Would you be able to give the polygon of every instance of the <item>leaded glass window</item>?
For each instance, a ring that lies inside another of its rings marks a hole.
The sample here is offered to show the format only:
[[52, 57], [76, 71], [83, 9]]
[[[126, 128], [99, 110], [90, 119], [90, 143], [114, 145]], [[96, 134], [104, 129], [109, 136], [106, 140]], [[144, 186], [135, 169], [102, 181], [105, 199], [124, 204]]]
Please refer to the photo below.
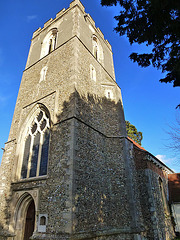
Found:
[[48, 156], [49, 146], [50, 127], [49, 118], [47, 115], [43, 110], [39, 110], [37, 114], [34, 118], [31, 124], [28, 128], [25, 140], [24, 149], [23, 159], [21, 171], [21, 177], [22, 179], [36, 177], [46, 175], [47, 173]]

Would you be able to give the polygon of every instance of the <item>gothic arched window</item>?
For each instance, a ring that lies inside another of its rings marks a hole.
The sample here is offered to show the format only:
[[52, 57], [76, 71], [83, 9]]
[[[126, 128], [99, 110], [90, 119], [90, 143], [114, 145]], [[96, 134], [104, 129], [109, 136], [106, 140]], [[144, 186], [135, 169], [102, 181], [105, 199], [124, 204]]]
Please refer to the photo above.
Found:
[[49, 147], [50, 127], [49, 118], [45, 112], [43, 110], [39, 109], [39, 110], [31, 123], [28, 127], [27, 132], [25, 139], [24, 150], [22, 166], [21, 171], [21, 179], [28, 178], [42, 176], [47, 174], [48, 154]]
[[54, 50], [56, 46], [57, 34], [57, 29], [55, 28], [51, 30], [50, 30], [46, 36], [45, 37], [42, 44], [41, 54], [41, 58], [45, 56]]

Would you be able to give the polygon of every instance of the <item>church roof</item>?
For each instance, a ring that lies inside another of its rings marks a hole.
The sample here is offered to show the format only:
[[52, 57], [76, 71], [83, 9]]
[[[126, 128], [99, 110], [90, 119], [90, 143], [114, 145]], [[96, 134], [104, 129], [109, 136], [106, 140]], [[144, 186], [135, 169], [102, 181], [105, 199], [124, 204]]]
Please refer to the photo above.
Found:
[[142, 150], [146, 151], [142, 146], [137, 143], [129, 137], [127, 137], [136, 147]]
[[175, 173], [173, 174], [169, 174], [168, 177], [169, 193], [169, 198], [170, 202], [174, 203], [178, 203], [176, 202], [180, 203], [180, 173]]
[[135, 147], [139, 150], [144, 152], [146, 155], [148, 160], [154, 163], [155, 165], [164, 170], [169, 174], [172, 174], [173, 172], [173, 170], [169, 168], [169, 167], [156, 157], [145, 149], [140, 145], [133, 140], [129, 137], [127, 135], [127, 139], [131, 142], [132, 142]]

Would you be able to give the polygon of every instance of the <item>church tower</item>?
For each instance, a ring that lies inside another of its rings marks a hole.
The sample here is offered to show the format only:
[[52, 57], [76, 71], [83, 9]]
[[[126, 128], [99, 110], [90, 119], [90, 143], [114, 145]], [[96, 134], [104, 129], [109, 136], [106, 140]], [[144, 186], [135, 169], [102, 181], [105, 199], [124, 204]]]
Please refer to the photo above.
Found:
[[141, 220], [141, 212], [138, 199], [138, 192], [136, 188], [135, 169], [130, 146], [127, 139], [123, 108], [120, 89], [115, 80], [111, 45], [105, 39], [100, 29], [95, 27], [95, 23], [89, 14], [85, 13], [84, 7], [79, 0], [74, 0], [68, 9], [64, 9], [57, 13], [56, 18], [48, 20], [43, 27], [36, 30], [33, 35], [26, 67], [23, 74], [8, 141], [6, 144], [1, 166], [0, 179], [0, 196], [1, 202], [0, 217], [0, 239], [9, 240], [44, 239], [48, 240], [57, 239], [94, 239], [98, 240], [109, 239], [140, 239], [143, 231]]

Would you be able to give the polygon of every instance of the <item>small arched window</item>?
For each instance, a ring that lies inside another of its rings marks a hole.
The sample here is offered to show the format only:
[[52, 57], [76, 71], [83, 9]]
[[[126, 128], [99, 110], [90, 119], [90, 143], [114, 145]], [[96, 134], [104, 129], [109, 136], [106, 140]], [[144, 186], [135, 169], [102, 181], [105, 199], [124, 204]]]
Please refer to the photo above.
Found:
[[107, 92], [107, 96], [110, 100], [111, 96], [110, 91]]
[[96, 81], [96, 72], [95, 68], [91, 65], [90, 66], [90, 76], [92, 80]]
[[46, 225], [46, 217], [45, 216], [41, 216], [40, 219], [40, 225]]
[[51, 30], [50, 30], [44, 39], [42, 45], [41, 54], [41, 58], [52, 52], [55, 48], [56, 47], [57, 35], [57, 29], [55, 28]]
[[113, 98], [113, 93], [112, 89], [107, 88], [105, 91], [105, 94], [106, 98], [110, 99], [108, 100], [113, 100], [114, 96]]
[[21, 179], [28, 178], [42, 176], [47, 174], [48, 154], [49, 147], [50, 127], [49, 118], [47, 114], [43, 110], [39, 109], [39, 110], [27, 129], [27, 132], [25, 138], [24, 151], [22, 164], [21, 173]]
[[44, 81], [46, 76], [47, 68], [49, 67], [46, 66], [42, 68], [40, 74], [40, 78], [39, 82]]

